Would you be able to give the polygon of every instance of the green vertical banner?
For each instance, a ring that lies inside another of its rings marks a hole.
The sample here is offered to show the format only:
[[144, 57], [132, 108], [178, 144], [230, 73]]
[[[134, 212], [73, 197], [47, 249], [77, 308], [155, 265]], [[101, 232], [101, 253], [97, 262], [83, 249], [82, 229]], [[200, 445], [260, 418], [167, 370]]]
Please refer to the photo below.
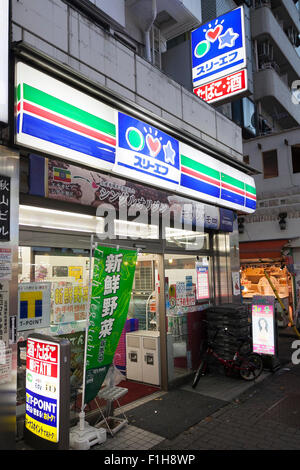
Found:
[[89, 319], [89, 324], [87, 336], [87, 346], [85, 392], [85, 405], [94, 399], [99, 391], [113, 360], [114, 355], [127, 317], [137, 259], [137, 252], [133, 250], [127, 250], [108, 247], [96, 246], [94, 253], [94, 264]]

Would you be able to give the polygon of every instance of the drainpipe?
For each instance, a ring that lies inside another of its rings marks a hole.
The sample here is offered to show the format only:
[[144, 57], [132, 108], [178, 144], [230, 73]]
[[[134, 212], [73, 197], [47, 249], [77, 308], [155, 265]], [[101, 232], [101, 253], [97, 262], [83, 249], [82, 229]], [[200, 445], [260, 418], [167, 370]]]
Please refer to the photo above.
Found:
[[149, 22], [146, 26], [144, 33], [145, 39], [146, 59], [148, 61], [152, 64], [151, 46], [150, 41], [150, 30], [156, 18], [157, 14], [157, 4], [156, 0], [152, 0], [151, 18], [150, 16], [149, 21]]

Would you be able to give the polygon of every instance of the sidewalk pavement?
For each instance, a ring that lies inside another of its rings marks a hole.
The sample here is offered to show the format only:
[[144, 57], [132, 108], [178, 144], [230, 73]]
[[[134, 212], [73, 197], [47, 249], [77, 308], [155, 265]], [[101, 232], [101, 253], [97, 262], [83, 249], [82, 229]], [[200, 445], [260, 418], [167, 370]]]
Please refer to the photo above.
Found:
[[[294, 365], [289, 361], [294, 351], [291, 347], [292, 341], [297, 338], [292, 335], [287, 335], [279, 338], [279, 347], [281, 351], [281, 367], [276, 373], [270, 373], [261, 381], [257, 383], [234, 399], [229, 403], [182, 433], [172, 440], [165, 440], [154, 446], [151, 450], [265, 450], [300, 450], [300, 365]], [[201, 378], [197, 387], [201, 387]]]
[[[202, 417], [199, 421], [187, 426], [173, 438], [168, 439], [159, 428], [151, 432], [147, 426], [151, 420], [134, 421], [129, 415], [137, 409], [133, 406], [145, 407], [145, 412], [151, 403], [156, 405], [152, 410], [158, 410], [165, 397], [173, 392], [160, 392], [146, 398], [142, 404], [138, 402], [125, 410], [130, 423], [125, 426], [112, 437], [108, 435], [106, 442], [91, 447], [91, 450], [110, 452], [127, 451], [150, 451], [154, 454], [158, 451], [230, 450], [300, 450], [300, 365], [293, 365], [290, 360], [294, 351], [291, 347], [292, 343], [297, 337], [292, 334], [282, 334], [279, 338], [279, 349], [280, 369], [275, 372], [265, 370], [260, 378], [255, 383], [216, 375], [201, 378], [196, 389], [192, 389], [190, 383], [183, 386], [175, 393], [190, 397], [195, 406], [199, 405], [208, 398], [212, 402], [220, 405], [205, 409]], [[175, 424], [178, 419], [176, 408], [170, 416], [170, 425]], [[18, 450], [26, 450], [24, 443], [19, 443]], [[190, 404], [186, 402], [187, 409]]]

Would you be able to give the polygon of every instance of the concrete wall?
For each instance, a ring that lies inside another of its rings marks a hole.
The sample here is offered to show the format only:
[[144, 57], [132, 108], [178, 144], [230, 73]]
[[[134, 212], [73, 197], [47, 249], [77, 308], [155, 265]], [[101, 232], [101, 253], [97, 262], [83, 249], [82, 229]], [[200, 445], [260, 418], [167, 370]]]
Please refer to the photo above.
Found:
[[[255, 176], [256, 187], [259, 200], [268, 197], [273, 197], [280, 194], [284, 195], [296, 191], [300, 193], [300, 173], [293, 173], [292, 167], [291, 146], [296, 144], [300, 144], [300, 129], [296, 128], [288, 131], [284, 131], [267, 136], [249, 140], [244, 142], [244, 154], [249, 155], [250, 165], [262, 173]], [[262, 152], [274, 149], [277, 149], [278, 165], [278, 177], [272, 178], [264, 179], [263, 174]], [[258, 144], [262, 145], [260, 150]], [[288, 146], [284, 141], [287, 140]]]
[[[250, 165], [258, 169], [263, 174], [255, 175], [255, 179], [258, 199], [256, 212], [250, 216], [246, 216], [244, 225], [245, 229], [243, 234], [240, 234], [240, 241], [248, 241], [278, 239], [291, 239], [295, 245], [300, 247], [300, 173], [293, 173], [291, 149], [293, 145], [300, 144], [300, 129], [296, 128], [288, 131], [283, 131], [267, 136], [249, 140], [244, 143], [244, 154], [249, 155], [250, 161]], [[278, 177], [272, 178], [264, 179], [263, 172], [262, 152], [277, 149], [278, 165]], [[286, 230], [280, 230], [278, 216], [282, 211], [287, 213], [286, 223], [287, 221]]]
[[42, 2], [34, 0], [12, 0], [12, 41], [18, 41], [22, 40], [52, 57], [68, 65], [77, 71], [83, 73], [86, 77], [153, 112], [159, 117], [164, 117], [174, 124], [207, 142], [215, 145], [217, 149], [237, 159], [242, 161], [242, 146], [241, 129], [190, 92], [119, 42], [110, 34], [104, 31], [81, 14], [73, 9], [61, 0], [46, 0]]

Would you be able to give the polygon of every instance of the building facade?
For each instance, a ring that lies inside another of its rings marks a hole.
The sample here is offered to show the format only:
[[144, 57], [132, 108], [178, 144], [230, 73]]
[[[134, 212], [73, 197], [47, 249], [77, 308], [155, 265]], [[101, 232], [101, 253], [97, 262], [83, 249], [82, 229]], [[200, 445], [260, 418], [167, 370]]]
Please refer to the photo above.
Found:
[[[102, 246], [121, 247], [138, 252], [132, 295], [127, 320], [113, 364], [123, 372], [125, 379], [153, 385], [164, 390], [187, 378], [196, 366], [204, 336], [203, 315], [209, 305], [240, 301], [241, 297], [236, 281], [239, 265], [238, 228], [237, 213], [248, 214], [255, 212], [256, 201], [253, 171], [243, 160], [242, 130], [231, 119], [193, 94], [186, 78], [190, 75], [189, 60], [186, 55], [186, 70], [177, 64], [178, 79], [172, 72], [177, 67], [173, 51], [187, 44], [181, 40], [202, 22], [201, 2], [169, 0], [66, 1], [62, 0], [12, 0], [2, 3], [9, 7], [8, 115], [1, 125], [1, 202], [7, 204], [7, 190], [9, 186], [10, 210], [3, 207], [1, 237], [3, 266], [1, 292], [6, 308], [2, 307], [1, 319], [6, 329], [1, 339], [6, 362], [1, 370], [2, 386], [13, 393], [17, 390], [17, 437], [21, 438], [26, 410], [26, 341], [31, 332], [68, 338], [72, 344], [71, 354], [72, 416], [77, 414], [77, 395], [84, 366], [83, 348], [92, 257], [93, 239]], [[138, 337], [145, 338], [149, 350], [142, 352], [137, 347]], [[39, 298], [32, 294], [43, 284], [48, 293]], [[126, 335], [129, 331], [133, 339], [126, 344]], [[139, 356], [148, 358], [145, 364], [138, 360]]]

